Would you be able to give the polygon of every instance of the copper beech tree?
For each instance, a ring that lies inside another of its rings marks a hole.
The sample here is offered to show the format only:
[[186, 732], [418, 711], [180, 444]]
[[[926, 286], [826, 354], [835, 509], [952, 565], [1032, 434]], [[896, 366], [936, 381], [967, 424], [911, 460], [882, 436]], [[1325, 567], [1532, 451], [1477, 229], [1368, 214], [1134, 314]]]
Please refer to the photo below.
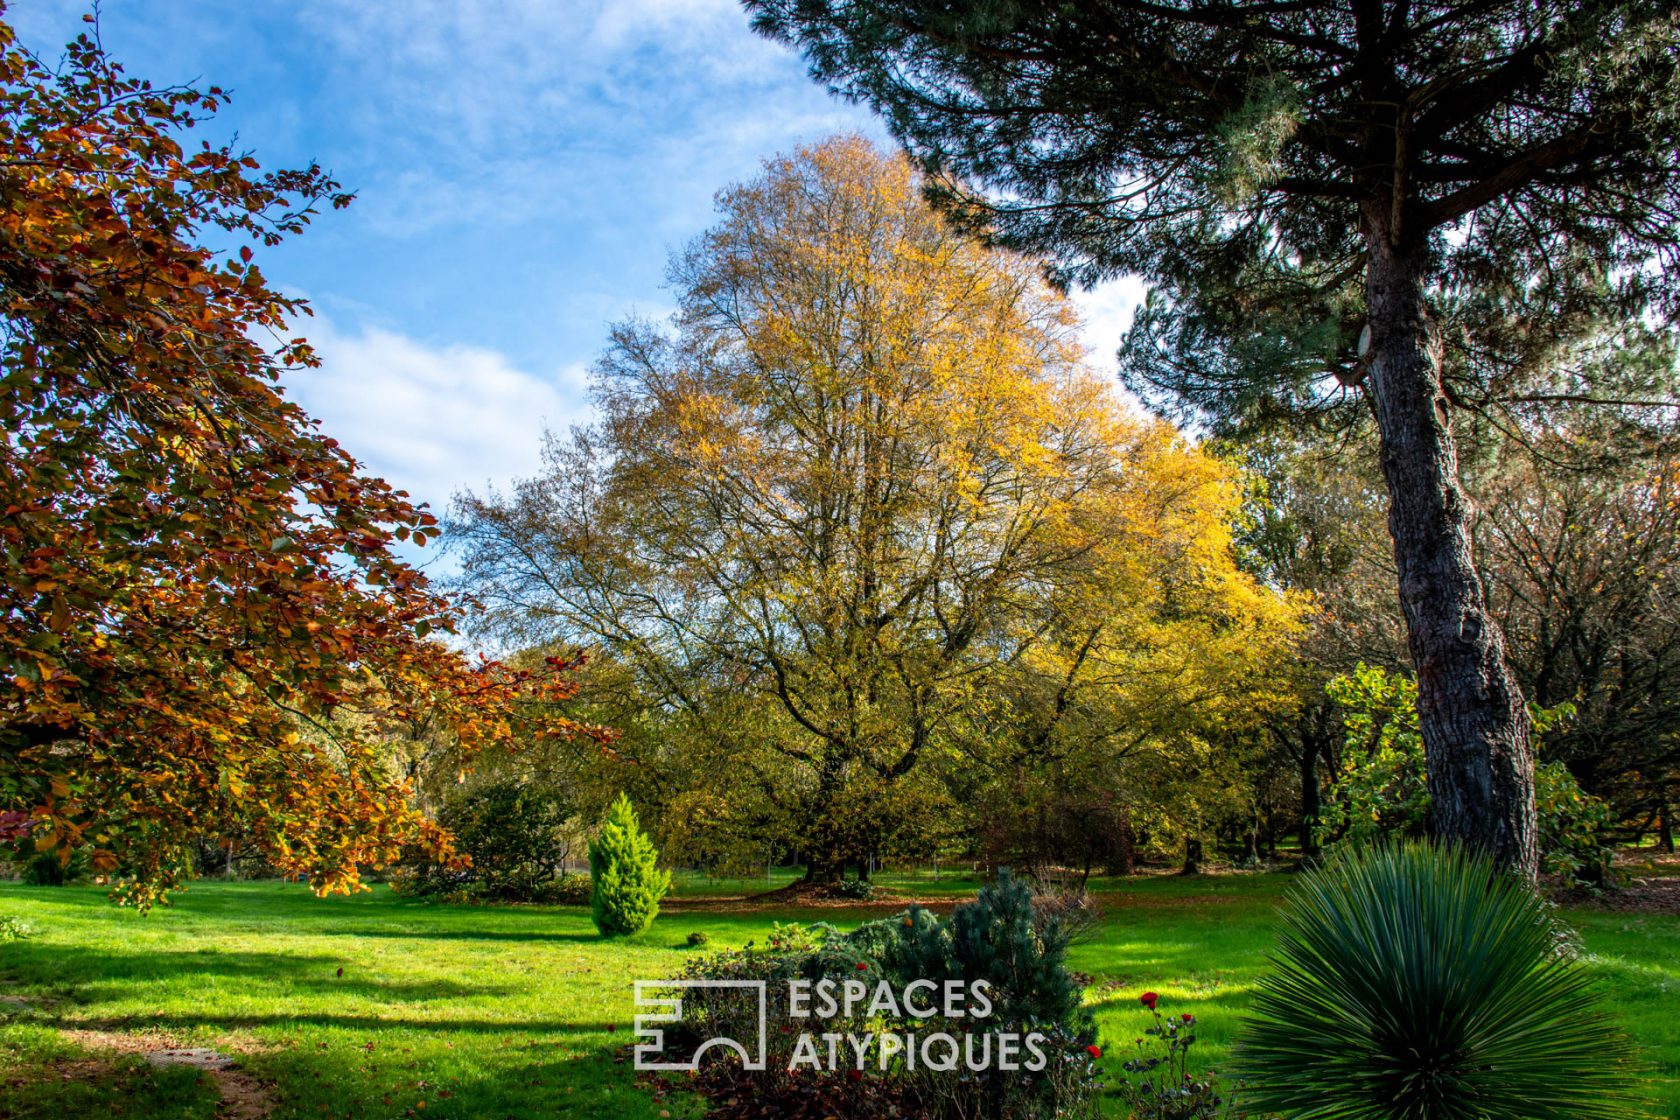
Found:
[[85, 34], [50, 72], [0, 24], [0, 737], [0, 836], [26, 855], [90, 849], [91, 865], [145, 905], [177, 881], [186, 838], [240, 835], [285, 873], [308, 875], [318, 891], [352, 890], [360, 870], [415, 843], [449, 859], [450, 839], [420, 815], [383, 754], [390, 739], [422, 724], [466, 752], [524, 735], [600, 733], [573, 725], [553, 707], [570, 693], [561, 660], [536, 673], [469, 661], [428, 635], [451, 628], [451, 605], [393, 553], [393, 541], [427, 542], [435, 519], [360, 466], [282, 393], [282, 372], [318, 364], [307, 343], [286, 330], [308, 307], [269, 288], [251, 250], [301, 231], [317, 208], [351, 201], [319, 167], [263, 173], [249, 156], [186, 138], [224, 99], [219, 89], [157, 88], [128, 76]]

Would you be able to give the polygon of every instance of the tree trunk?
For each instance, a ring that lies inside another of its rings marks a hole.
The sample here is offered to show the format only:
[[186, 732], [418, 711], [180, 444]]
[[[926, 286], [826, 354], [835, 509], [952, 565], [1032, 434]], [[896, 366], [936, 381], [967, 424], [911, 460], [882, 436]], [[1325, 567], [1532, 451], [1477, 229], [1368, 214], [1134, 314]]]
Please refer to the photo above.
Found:
[[810, 885], [829, 886], [840, 883], [843, 879], [847, 861], [844, 856], [837, 856], [830, 852], [819, 850], [810, 853], [803, 882]]
[[1471, 554], [1468, 501], [1459, 484], [1456, 450], [1441, 382], [1441, 348], [1428, 315], [1424, 287], [1426, 253], [1421, 245], [1391, 242], [1382, 205], [1367, 208], [1370, 398], [1379, 428], [1381, 462], [1391, 502], [1389, 519], [1410, 650], [1417, 678], [1420, 727], [1426, 751], [1433, 835], [1486, 851], [1501, 865], [1531, 879], [1537, 876], [1538, 862], [1529, 725], [1523, 698], [1504, 658], [1502, 635], [1488, 609]]
[[1200, 866], [1203, 856], [1203, 842], [1198, 837], [1186, 840], [1185, 860], [1179, 875], [1191, 876], [1200, 874]]
[[1662, 808], [1659, 829], [1659, 843], [1667, 853], [1672, 854], [1676, 852], [1676, 845], [1672, 817], [1672, 809], [1666, 802]]
[[1303, 722], [1301, 741], [1300, 781], [1301, 785], [1301, 822], [1299, 836], [1303, 861], [1310, 863], [1318, 859], [1320, 851], [1317, 829], [1322, 808], [1322, 797], [1318, 774], [1318, 762], [1320, 755], [1320, 740]]
[[1129, 876], [1135, 872], [1135, 864], [1136, 838], [1130, 818], [1129, 813], [1121, 812], [1117, 822], [1107, 870], [1110, 875]]

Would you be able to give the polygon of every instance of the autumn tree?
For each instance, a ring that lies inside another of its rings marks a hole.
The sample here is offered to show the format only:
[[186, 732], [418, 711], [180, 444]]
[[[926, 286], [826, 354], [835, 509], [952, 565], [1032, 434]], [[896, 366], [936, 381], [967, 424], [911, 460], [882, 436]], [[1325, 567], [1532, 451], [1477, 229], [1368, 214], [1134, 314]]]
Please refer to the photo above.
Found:
[[[1635, 0], [1464, 3], [1382, 0], [1288, 3], [1000, 0], [747, 0], [761, 31], [800, 46], [819, 80], [874, 105], [940, 184], [948, 212], [1001, 243], [1056, 255], [1064, 278], [1082, 281], [1132, 272], [1154, 281], [1159, 296], [1128, 345], [1133, 382], [1219, 421], [1292, 414], [1350, 390], [1370, 406], [1376, 425], [1402, 602], [1417, 676], [1436, 832], [1477, 845], [1530, 875], [1536, 866], [1531, 753], [1523, 699], [1475, 568], [1453, 428], [1454, 414], [1496, 397], [1613, 396], [1612, 387], [1558, 377], [1550, 356], [1584, 328], [1673, 315], [1680, 134], [1680, 33], [1672, 3]], [[1475, 352], [1476, 384], [1450, 386], [1441, 375], [1449, 347]]]
[[1558, 468], [1555, 458], [1509, 447], [1479, 471], [1477, 544], [1486, 568], [1490, 605], [1509, 637], [1512, 662], [1528, 696], [1543, 707], [1572, 704], [1572, 716], [1547, 735], [1547, 754], [1566, 763], [1585, 789], [1607, 800], [1634, 824], [1668, 821], [1680, 794], [1680, 462], [1672, 453], [1644, 454], [1624, 445], [1621, 460], [1588, 472]]
[[25, 815], [27, 852], [92, 848], [91, 864], [144, 904], [177, 880], [190, 835], [249, 836], [271, 863], [328, 891], [354, 887], [360, 866], [388, 861], [408, 842], [448, 856], [448, 839], [419, 813], [382, 749], [389, 738], [423, 722], [464, 751], [507, 739], [517, 722], [532, 734], [567, 733], [571, 725], [526, 698], [561, 700], [566, 688], [553, 670], [519, 675], [471, 664], [427, 635], [451, 627], [452, 607], [391, 551], [395, 540], [424, 544], [436, 532], [434, 518], [373, 477], [283, 394], [281, 376], [318, 364], [307, 343], [290, 329], [308, 308], [268, 287], [252, 251], [303, 229], [318, 207], [351, 201], [319, 167], [262, 174], [250, 156], [188, 138], [225, 98], [219, 89], [157, 88], [126, 75], [88, 34], [71, 45], [61, 70], [49, 71], [0, 28], [0, 666], [0, 815]]
[[[620, 326], [593, 376], [601, 423], [549, 448], [551, 472], [506, 495], [463, 500], [455, 520], [467, 581], [507, 641], [591, 639], [610, 659], [637, 666], [647, 688], [705, 739], [714, 781], [758, 792], [780, 808], [815, 880], [831, 880], [884, 845], [912, 849], [951, 808], [942, 768], [963, 766], [954, 724], [994, 698], [1007, 671], [1043, 649], [1045, 673], [1063, 673], [1071, 648], [1086, 642], [1109, 669], [1155, 636], [1065, 612], [1111, 606], [1079, 588], [1122, 585], [1159, 600], [1151, 582], [1177, 558], [1186, 589], [1231, 575], [1216, 524], [1232, 479], [1164, 424], [1139, 419], [1083, 367], [1072, 311], [1026, 260], [954, 237], [922, 199], [911, 167], [855, 138], [841, 138], [771, 161], [760, 178], [721, 192], [719, 223], [672, 261], [680, 308], [671, 332], [640, 322]], [[1080, 701], [1099, 687], [1079, 672]]]
[[1219, 831], [1234, 831], [1253, 810], [1252, 745], [1273, 718], [1284, 718], [1293, 700], [1290, 668], [1307, 600], [1256, 581], [1238, 565], [1233, 531], [1241, 520], [1246, 478], [1211, 455], [1188, 455], [1168, 429], [1155, 427], [1159, 440], [1138, 440], [1127, 451], [1131, 483], [1085, 511], [1098, 533], [1082, 563], [1062, 573], [1053, 593], [1031, 602], [1031, 625], [1037, 637], [997, 675], [988, 695], [976, 698], [956, 724], [963, 736], [963, 764], [949, 777], [993, 859], [1026, 870], [1050, 864], [1092, 871], [1098, 855], [1115, 847], [1100, 836], [1106, 830], [1177, 854]]
[[1344, 734], [1341, 714], [1325, 686], [1365, 664], [1399, 670], [1406, 662], [1404, 622], [1393, 599], [1393, 556], [1383, 515], [1385, 500], [1380, 474], [1364, 441], [1275, 432], [1250, 436], [1228, 450], [1244, 464], [1251, 481], [1238, 545], [1246, 567], [1269, 585], [1290, 590], [1311, 602], [1291, 661], [1271, 684], [1290, 698], [1263, 711], [1269, 745], [1254, 762], [1261, 771], [1295, 772], [1292, 818], [1304, 857], [1317, 857], [1323, 786], [1336, 769]]
[[[1490, 608], [1508, 639], [1507, 657], [1527, 699], [1543, 709], [1572, 709], [1546, 735], [1544, 760], [1564, 762], [1586, 790], [1609, 801], [1629, 825], [1654, 825], [1673, 796], [1680, 719], [1673, 676], [1680, 665], [1675, 579], [1680, 515], [1672, 441], [1649, 442], [1650, 429], [1633, 430], [1596, 408], [1578, 405], [1526, 430], [1484, 421], [1465, 426], [1465, 486], [1476, 502], [1472, 533]], [[1334, 760], [1344, 729], [1323, 685], [1364, 665], [1404, 671], [1404, 620], [1381, 586], [1391, 583], [1392, 554], [1380, 525], [1380, 472], [1359, 440], [1268, 438], [1244, 443], [1244, 461], [1258, 484], [1240, 546], [1265, 581], [1311, 593], [1315, 605], [1294, 666], [1298, 702], [1275, 713], [1273, 731], [1281, 751], [1302, 766], [1302, 815], [1310, 818], [1322, 763]]]

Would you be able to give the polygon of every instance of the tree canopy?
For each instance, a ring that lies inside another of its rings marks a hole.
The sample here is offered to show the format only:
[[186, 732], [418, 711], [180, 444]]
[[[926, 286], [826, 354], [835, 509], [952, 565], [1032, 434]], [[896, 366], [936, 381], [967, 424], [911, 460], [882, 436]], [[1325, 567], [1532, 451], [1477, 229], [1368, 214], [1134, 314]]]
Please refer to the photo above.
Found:
[[[759, 30], [800, 46], [819, 80], [874, 105], [935, 180], [937, 197], [959, 222], [1005, 245], [1051, 254], [1069, 281], [1141, 272], [1157, 289], [1128, 342], [1124, 368], [1138, 389], [1212, 419], [1237, 423], [1319, 410], [1352, 392], [1375, 418], [1439, 832], [1477, 844], [1528, 873], [1535, 868], [1532, 768], [1524, 704], [1475, 570], [1451, 417], [1490, 400], [1606, 399], [1638, 408], [1672, 409], [1673, 349], [1660, 327], [1679, 311], [1671, 281], [1680, 211], [1680, 49], [1674, 6], [1656, 0], [1472, 4], [1358, 0], [1320, 4], [1009, 0], [747, 0]], [[1613, 382], [1580, 346], [1608, 335], [1612, 349], [1654, 350], [1645, 381]]]
[[251, 156], [187, 138], [226, 99], [221, 89], [159, 88], [128, 76], [85, 34], [56, 73], [22, 50], [0, 24], [0, 664], [0, 809], [28, 815], [27, 845], [46, 853], [91, 848], [93, 869], [118, 881], [142, 904], [177, 880], [188, 835], [222, 832], [250, 837], [283, 872], [310, 875], [319, 890], [351, 889], [362, 865], [388, 861], [408, 842], [448, 855], [448, 839], [411, 804], [405, 782], [385, 764], [382, 744], [424, 722], [467, 750], [509, 739], [516, 723], [537, 734], [577, 730], [545, 705], [567, 694], [556, 668], [519, 674], [468, 662], [427, 634], [451, 628], [454, 608], [392, 551], [396, 540], [422, 545], [437, 532], [435, 517], [373, 477], [283, 394], [281, 376], [319, 364], [306, 341], [291, 334], [307, 306], [268, 287], [252, 250], [302, 230], [320, 206], [342, 207], [351, 199], [320, 167], [262, 173]]
[[551, 472], [508, 495], [463, 500], [452, 528], [463, 543], [466, 578], [499, 633], [532, 643], [587, 639], [640, 674], [644, 703], [685, 713], [710, 765], [694, 776], [738, 807], [751, 788], [764, 791], [819, 878], [894, 842], [925, 843], [950, 795], [935, 779], [991, 742], [967, 743], [966, 730], [1013, 725], [1031, 754], [1049, 745], [1115, 753], [1191, 729], [1145, 713], [1212, 710], [1244, 691], [1237, 666], [1265, 663], [1286, 645], [1294, 607], [1236, 570], [1228, 525], [1239, 495], [1234, 474], [1163, 424], [1137, 415], [1084, 366], [1071, 307], [1042, 282], [1032, 262], [957, 238], [921, 200], [911, 166], [855, 138], [841, 138], [770, 161], [762, 177], [722, 192], [720, 222], [672, 261], [679, 306], [672, 333], [641, 322], [619, 327], [594, 376], [602, 423], [549, 447]]

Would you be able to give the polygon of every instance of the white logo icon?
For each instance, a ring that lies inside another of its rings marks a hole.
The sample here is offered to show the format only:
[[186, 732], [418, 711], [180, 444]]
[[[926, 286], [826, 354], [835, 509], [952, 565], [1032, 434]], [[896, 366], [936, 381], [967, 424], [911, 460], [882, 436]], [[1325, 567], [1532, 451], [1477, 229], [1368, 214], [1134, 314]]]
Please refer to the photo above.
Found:
[[[637, 980], [634, 984], [636, 1006], [662, 1009], [657, 1013], [637, 1014], [634, 1021], [635, 1035], [646, 1040], [635, 1045], [634, 1067], [642, 1071], [697, 1071], [702, 1057], [710, 1048], [719, 1047], [735, 1051], [748, 1071], [761, 1071], [767, 1068], [767, 1006], [766, 983], [761, 980], [690, 980]], [[757, 1036], [755, 1047], [735, 1038], [713, 1037], [701, 1043], [687, 1061], [661, 1061], [665, 1051], [665, 1030], [653, 1024], [676, 1023], [682, 1020], [683, 999], [680, 994], [653, 995], [654, 990], [739, 989], [755, 992], [757, 1000]]]

